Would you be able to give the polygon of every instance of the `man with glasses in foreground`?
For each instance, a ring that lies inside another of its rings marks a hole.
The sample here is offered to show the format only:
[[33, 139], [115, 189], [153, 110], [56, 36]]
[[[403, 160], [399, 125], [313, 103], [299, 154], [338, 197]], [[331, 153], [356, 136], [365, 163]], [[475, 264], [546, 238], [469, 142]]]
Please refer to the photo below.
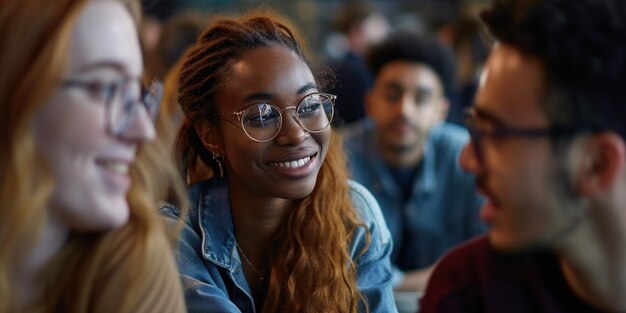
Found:
[[464, 148], [459, 162], [464, 169], [477, 175], [477, 189], [489, 198], [481, 211], [480, 217], [491, 226], [489, 235], [465, 244], [451, 252], [438, 263], [421, 304], [422, 312], [626, 312], [626, 92], [626, 2], [619, 0], [547, 0], [541, 1], [501, 0], [483, 13], [482, 18], [499, 42], [494, 48], [486, 66], [474, 105], [466, 114], [472, 142]]
[[343, 133], [350, 167], [354, 179], [365, 186], [373, 193], [380, 205], [394, 240], [394, 246], [391, 258], [394, 269], [394, 289], [421, 293], [424, 289], [433, 265], [448, 249], [485, 231], [484, 225], [478, 217], [478, 211], [483, 201], [473, 188], [474, 177], [462, 171], [458, 165], [457, 159], [463, 145], [469, 140], [467, 131], [459, 126], [443, 122], [447, 113], [449, 100], [454, 88], [455, 66], [451, 51], [435, 39], [404, 31], [394, 34], [368, 51], [366, 57], [367, 62], [375, 76], [374, 87], [367, 93], [365, 106], [368, 117], [348, 126]]

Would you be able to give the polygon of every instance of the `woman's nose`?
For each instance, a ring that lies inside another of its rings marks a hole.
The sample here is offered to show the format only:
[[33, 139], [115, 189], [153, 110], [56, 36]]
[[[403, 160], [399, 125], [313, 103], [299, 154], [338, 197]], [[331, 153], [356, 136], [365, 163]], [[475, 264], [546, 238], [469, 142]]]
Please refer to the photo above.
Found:
[[150, 115], [144, 106], [140, 106], [137, 110], [136, 114], [128, 129], [123, 133], [119, 136], [129, 141], [140, 143], [154, 140], [156, 136], [156, 131], [154, 123]]
[[284, 145], [297, 145], [303, 142], [306, 138], [310, 136], [309, 132], [301, 126], [297, 119], [296, 115], [295, 110], [284, 110], [282, 118], [282, 124], [279, 133], [275, 139], [277, 144]]

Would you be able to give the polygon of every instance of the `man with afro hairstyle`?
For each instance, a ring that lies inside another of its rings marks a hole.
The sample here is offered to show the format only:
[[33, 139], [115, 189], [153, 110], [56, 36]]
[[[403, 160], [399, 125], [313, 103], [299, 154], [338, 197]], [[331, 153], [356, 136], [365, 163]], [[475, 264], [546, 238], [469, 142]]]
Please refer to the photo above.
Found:
[[344, 132], [344, 141], [353, 178], [371, 191], [379, 203], [394, 240], [394, 246], [391, 258], [394, 271], [394, 289], [421, 292], [425, 287], [433, 265], [448, 249], [477, 235], [483, 233], [486, 229], [478, 217], [478, 211], [484, 199], [474, 189], [474, 176], [462, 171], [457, 160], [462, 147], [470, 139], [467, 131], [460, 126], [444, 122], [454, 88], [455, 66], [453, 54], [443, 43], [432, 37], [404, 30], [391, 34], [388, 38], [367, 50], [366, 61], [374, 76], [374, 85], [367, 93], [365, 99], [366, 118], [347, 126]]

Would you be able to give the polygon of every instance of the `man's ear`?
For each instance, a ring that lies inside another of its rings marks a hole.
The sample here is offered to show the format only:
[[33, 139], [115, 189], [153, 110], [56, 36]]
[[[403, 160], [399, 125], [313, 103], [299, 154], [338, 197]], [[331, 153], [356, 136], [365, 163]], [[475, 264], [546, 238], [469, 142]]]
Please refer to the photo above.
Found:
[[222, 148], [218, 131], [215, 125], [205, 120], [197, 122], [194, 126], [202, 144], [211, 152], [223, 154]]
[[624, 174], [626, 163], [626, 144], [621, 136], [613, 132], [607, 131], [591, 135], [587, 143], [582, 148], [587, 151], [580, 151], [577, 153], [586, 153], [580, 162], [581, 169], [578, 181], [579, 185], [579, 190], [583, 195], [592, 196], [602, 194], [613, 187]]

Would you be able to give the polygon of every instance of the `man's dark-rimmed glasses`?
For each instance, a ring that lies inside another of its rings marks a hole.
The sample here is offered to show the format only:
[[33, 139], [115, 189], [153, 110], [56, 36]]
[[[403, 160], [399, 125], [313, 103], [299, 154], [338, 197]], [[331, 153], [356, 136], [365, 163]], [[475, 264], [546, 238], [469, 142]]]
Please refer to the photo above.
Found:
[[[484, 155], [483, 150], [484, 140], [489, 138], [498, 139], [504, 139], [512, 137], [539, 138], [560, 138], [569, 137], [583, 131], [590, 130], [585, 127], [558, 127], [536, 128], [514, 128], [506, 125], [496, 117], [487, 112], [475, 107], [471, 107], [466, 109], [464, 113], [465, 123], [470, 135], [474, 152], [480, 164], [484, 164]], [[480, 121], [488, 122], [491, 126], [487, 129], [479, 127]]]

